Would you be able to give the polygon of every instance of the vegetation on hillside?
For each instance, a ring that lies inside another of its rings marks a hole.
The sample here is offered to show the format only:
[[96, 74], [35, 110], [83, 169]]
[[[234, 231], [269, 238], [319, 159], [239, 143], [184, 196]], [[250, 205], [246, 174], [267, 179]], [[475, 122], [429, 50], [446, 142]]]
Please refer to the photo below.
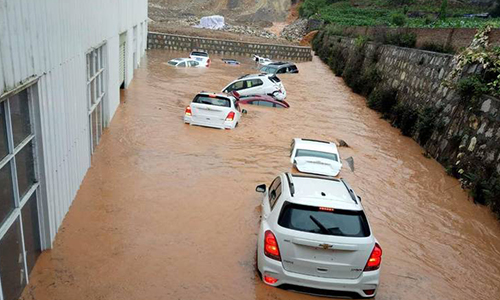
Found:
[[312, 17], [323, 20], [327, 23], [333, 23], [345, 26], [377, 26], [439, 28], [478, 28], [482, 26], [486, 23], [494, 24], [495, 27], [500, 27], [500, 4], [491, 11], [492, 15], [498, 15], [498, 17], [488, 19], [465, 17], [468, 14], [485, 13], [485, 8], [472, 5], [458, 5], [446, 0], [360, 0], [356, 1], [342, 0], [305, 0], [299, 8], [299, 12], [302, 17]]

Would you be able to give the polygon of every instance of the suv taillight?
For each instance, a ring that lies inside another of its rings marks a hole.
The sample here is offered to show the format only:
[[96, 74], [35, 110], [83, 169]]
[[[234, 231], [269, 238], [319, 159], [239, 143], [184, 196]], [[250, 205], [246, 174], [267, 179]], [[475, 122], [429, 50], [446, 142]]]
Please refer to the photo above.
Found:
[[210, 57], [207, 61], [207, 66], [209, 66], [211, 62]]
[[231, 111], [231, 113], [230, 111], [226, 118], [226, 121], [233, 121], [235, 116], [235, 113]]
[[272, 232], [268, 230], [268, 231], [265, 232], [264, 247], [264, 252], [267, 257], [280, 261], [281, 261], [280, 253], [278, 245], [276, 238]]
[[191, 116], [192, 115], [191, 108], [189, 105], [187, 108], [186, 106], [185, 113], [186, 116]]
[[373, 271], [379, 269], [381, 264], [382, 254], [382, 250], [380, 246], [376, 243], [374, 248], [371, 253], [370, 257], [364, 269], [364, 271]]

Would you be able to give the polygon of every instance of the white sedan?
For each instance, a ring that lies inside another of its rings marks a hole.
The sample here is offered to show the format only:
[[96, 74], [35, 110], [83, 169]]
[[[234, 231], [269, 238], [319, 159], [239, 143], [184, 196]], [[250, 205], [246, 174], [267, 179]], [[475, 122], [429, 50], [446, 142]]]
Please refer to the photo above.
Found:
[[186, 124], [202, 126], [223, 129], [232, 129], [237, 126], [243, 112], [240, 108], [235, 97], [228, 95], [202, 92], [195, 96], [195, 97], [189, 106], [185, 110], [184, 121]]
[[291, 145], [291, 152], [290, 161], [300, 172], [331, 176], [337, 176], [339, 173], [342, 167], [340, 156], [335, 143], [331, 142], [307, 139], [295, 138]]
[[197, 61], [193, 59], [189, 58], [178, 58], [168, 61], [168, 65], [169, 65], [177, 67], [204, 67], [204, 65]]

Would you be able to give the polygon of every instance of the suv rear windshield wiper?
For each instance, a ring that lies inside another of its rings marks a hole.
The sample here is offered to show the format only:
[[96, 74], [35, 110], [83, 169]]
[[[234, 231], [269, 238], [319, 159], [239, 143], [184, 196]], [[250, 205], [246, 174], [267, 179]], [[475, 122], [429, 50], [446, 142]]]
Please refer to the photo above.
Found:
[[324, 226], [321, 222], [314, 217], [315, 216], [309, 215], [310, 219], [317, 225], [324, 234], [333, 235], [335, 235], [336, 234], [331, 231], [334, 230], [338, 231], [337, 236], [338, 234], [342, 235], [344, 234], [340, 231], [339, 227], [334, 227], [328, 228]]

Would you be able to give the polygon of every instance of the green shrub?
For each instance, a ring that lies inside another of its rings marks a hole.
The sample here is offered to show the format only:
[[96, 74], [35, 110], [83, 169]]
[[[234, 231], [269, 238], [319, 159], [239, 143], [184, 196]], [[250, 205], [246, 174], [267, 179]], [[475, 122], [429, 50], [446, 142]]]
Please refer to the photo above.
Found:
[[380, 89], [372, 92], [368, 99], [368, 106], [373, 109], [377, 111], [382, 113], [384, 117], [389, 117], [392, 112], [393, 108], [397, 102], [397, 89]]
[[400, 13], [396, 13], [391, 16], [391, 23], [395, 25], [400, 27], [404, 26], [407, 22], [407, 19], [405, 15]]
[[387, 34], [385, 42], [387, 44], [403, 47], [412, 48], [414, 48], [416, 44], [416, 34], [411, 32], [397, 32], [395, 33], [391, 33]]
[[441, 53], [455, 54], [455, 49], [449, 45], [437, 44], [438, 43], [429, 42], [427, 43], [426, 43], [422, 46], [419, 48], [423, 50]]
[[400, 129], [403, 135], [408, 136], [413, 136], [418, 118], [418, 111], [410, 106], [398, 103], [393, 110], [394, 121], [394, 125]]
[[354, 92], [359, 93], [361, 92], [361, 85], [359, 81], [362, 73], [363, 67], [363, 63], [365, 58], [365, 54], [364, 45], [362, 44], [356, 47], [356, 51], [351, 54], [343, 72], [342, 75], [347, 85], [352, 88]]
[[416, 132], [418, 137], [418, 141], [423, 145], [425, 145], [431, 137], [437, 126], [437, 122], [439, 114], [439, 111], [431, 107], [427, 107], [418, 112], [418, 120], [416, 126]]
[[358, 81], [358, 86], [356, 89], [360, 90], [360, 93], [365, 96], [369, 96], [378, 84], [380, 82], [381, 78], [380, 72], [378, 70], [375, 63], [373, 63], [364, 71], [362, 75]]
[[331, 54], [328, 60], [328, 64], [336, 76], [341, 76], [344, 71], [346, 63], [346, 57], [341, 46], [334, 46], [332, 50]]
[[328, 36], [333, 36], [331, 35], [338, 36], [345, 36], [345, 28], [342, 26], [341, 26], [334, 24], [327, 24], [329, 25], [325, 26], [325, 34]]
[[458, 93], [459, 93], [463, 100], [468, 102], [476, 100], [489, 91], [488, 86], [483, 82], [482, 78], [478, 75], [472, 75], [461, 79], [458, 81], [457, 86]]
[[447, 16], [448, 2], [448, 0], [442, 0], [440, 9], [439, 13], [439, 17], [441, 20], [445, 20]]

